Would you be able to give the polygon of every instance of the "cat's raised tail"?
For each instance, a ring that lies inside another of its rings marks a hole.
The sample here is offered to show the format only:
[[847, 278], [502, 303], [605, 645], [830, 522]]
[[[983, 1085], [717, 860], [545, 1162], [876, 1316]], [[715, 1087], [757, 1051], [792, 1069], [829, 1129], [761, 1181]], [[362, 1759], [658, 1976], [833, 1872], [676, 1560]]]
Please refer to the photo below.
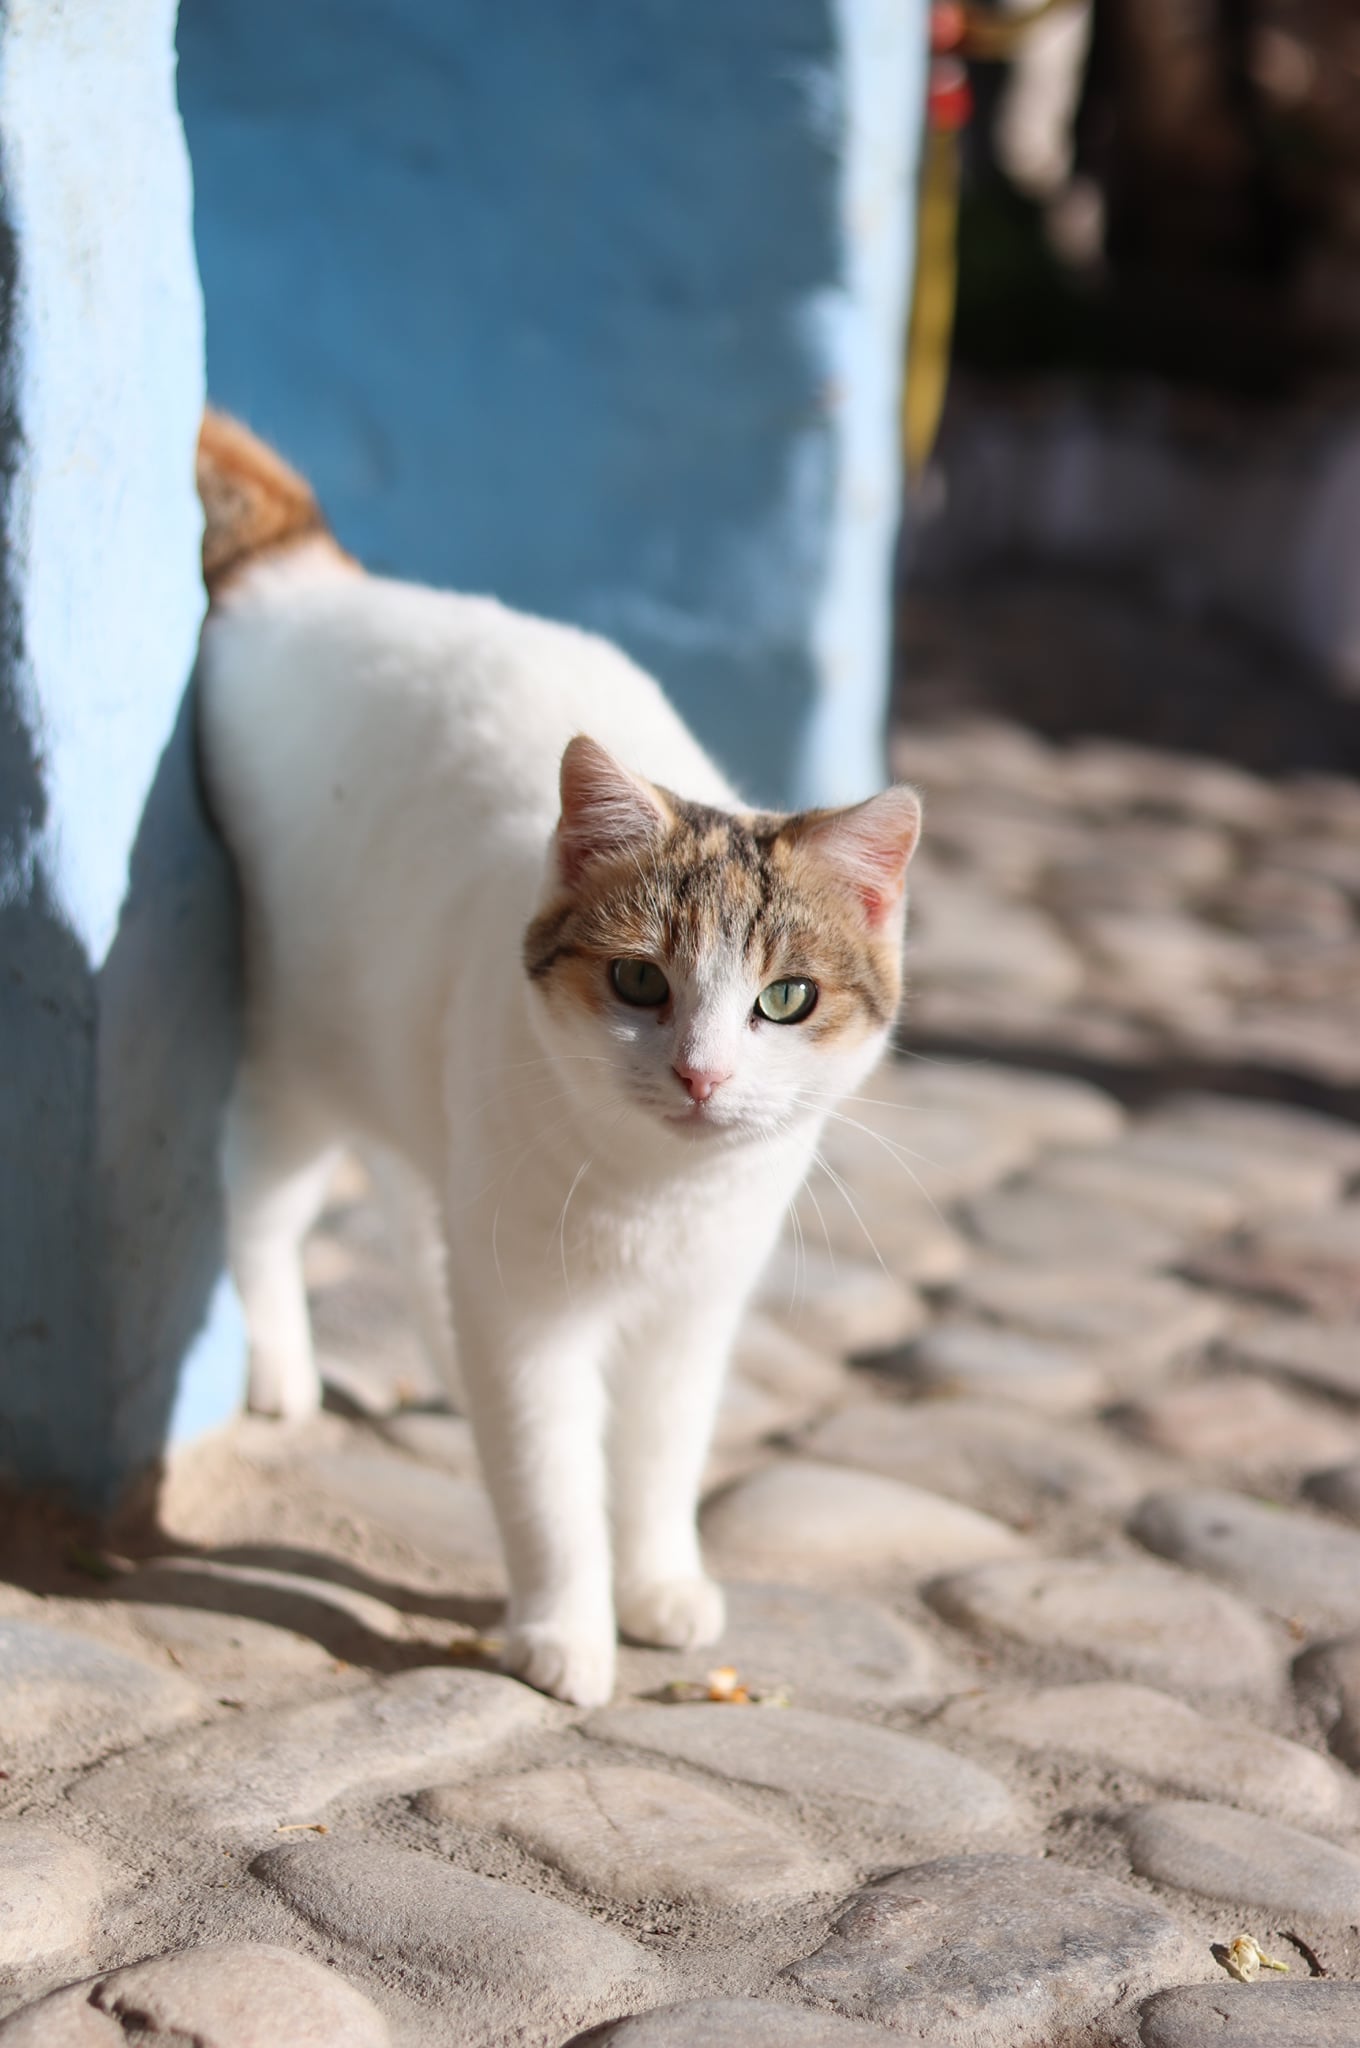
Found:
[[228, 414], [210, 408], [204, 413], [197, 452], [197, 486], [204, 510], [203, 573], [210, 598], [219, 597], [228, 580], [256, 559], [304, 540], [330, 537], [327, 522], [309, 485], [278, 454]]

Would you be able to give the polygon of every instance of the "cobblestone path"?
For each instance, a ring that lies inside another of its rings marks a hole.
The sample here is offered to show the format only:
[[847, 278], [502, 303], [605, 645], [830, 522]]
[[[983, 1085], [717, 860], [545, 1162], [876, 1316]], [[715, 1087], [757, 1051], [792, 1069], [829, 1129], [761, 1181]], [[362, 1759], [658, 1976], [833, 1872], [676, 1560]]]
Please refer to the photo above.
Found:
[[992, 722], [903, 739], [901, 765], [927, 786], [932, 840], [917, 887], [916, 1008], [922, 1032], [1078, 1048], [1084, 1030], [1141, 1071], [1134, 1111], [1085, 1081], [979, 1059], [898, 1058], [838, 1124], [745, 1332], [713, 1456], [705, 1538], [732, 1600], [726, 1641], [698, 1656], [628, 1648], [613, 1704], [583, 1715], [494, 1671], [501, 1566], [465, 1423], [441, 1406], [402, 1314], [379, 1229], [357, 1181], [342, 1186], [309, 1255], [331, 1410], [305, 1428], [245, 1422], [176, 1459], [166, 1484], [164, 1556], [113, 1560], [28, 1544], [0, 1596], [0, 2048], [191, 2040], [210, 2048], [472, 2048], [616, 2041], [623, 2048], [834, 2048], [907, 2038], [941, 2048], [1329, 2048], [1360, 2036], [1360, 1124], [1295, 1105], [1151, 1085], [1157, 1055], [1223, 1041], [1336, 1088], [1355, 1079], [1360, 792], [1341, 782], [1289, 786], [1101, 747], [1048, 749]]
[[1023, 1051], [1029, 1046], [1115, 1067], [1194, 1067], [1360, 1095], [1360, 781], [1304, 770], [1269, 780], [1229, 763], [1094, 737], [1056, 746], [1005, 720], [978, 716], [898, 732], [894, 765], [927, 791], [927, 824], [916, 882], [914, 1033]]

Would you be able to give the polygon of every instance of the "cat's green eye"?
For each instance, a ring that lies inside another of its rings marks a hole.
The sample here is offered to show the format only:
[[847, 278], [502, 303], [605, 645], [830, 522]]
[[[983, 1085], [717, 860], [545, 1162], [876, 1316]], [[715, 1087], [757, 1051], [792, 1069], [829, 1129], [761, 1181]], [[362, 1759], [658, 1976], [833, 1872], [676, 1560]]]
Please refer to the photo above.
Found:
[[757, 995], [755, 1007], [759, 1016], [769, 1021], [780, 1024], [794, 1024], [806, 1018], [816, 1005], [818, 993], [815, 983], [805, 979], [797, 978], [774, 981]]
[[671, 991], [665, 975], [654, 963], [641, 958], [620, 958], [610, 963], [610, 978], [615, 991], [624, 1002], [637, 1007], [657, 1007], [666, 1001]]

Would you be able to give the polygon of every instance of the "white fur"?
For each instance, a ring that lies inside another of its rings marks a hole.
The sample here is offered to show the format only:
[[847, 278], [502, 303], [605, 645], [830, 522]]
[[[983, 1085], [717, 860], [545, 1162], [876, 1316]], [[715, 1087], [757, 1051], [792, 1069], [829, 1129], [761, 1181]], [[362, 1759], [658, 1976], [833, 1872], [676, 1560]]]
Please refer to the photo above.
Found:
[[[521, 939], [552, 871], [561, 754], [575, 733], [588, 733], [631, 770], [697, 801], [738, 808], [737, 798], [647, 676], [601, 640], [472, 599], [359, 576], [318, 543], [255, 566], [208, 621], [201, 664], [201, 729], [210, 793], [241, 873], [247, 919], [248, 1039], [226, 1149], [232, 1259], [252, 1338], [250, 1405], [285, 1417], [308, 1413], [319, 1399], [298, 1253], [339, 1145], [354, 1144], [376, 1159], [426, 1341], [450, 1373], [445, 1271], [466, 1400], [500, 1528], [512, 1593], [505, 1662], [535, 1684], [584, 1705], [609, 1697], [617, 1624], [645, 1641], [684, 1646], [712, 1641], [722, 1629], [723, 1598], [703, 1572], [694, 1525], [698, 1487], [725, 1363], [744, 1304], [807, 1165], [824, 1109], [873, 1065], [881, 1034], [849, 1054], [815, 1050], [796, 1027], [751, 1027], [752, 986], [729, 960], [676, 983], [673, 1021], [618, 1003], [606, 1022], [544, 998], [521, 966]], [[699, 1114], [672, 1068], [679, 1058], [731, 1076]]]

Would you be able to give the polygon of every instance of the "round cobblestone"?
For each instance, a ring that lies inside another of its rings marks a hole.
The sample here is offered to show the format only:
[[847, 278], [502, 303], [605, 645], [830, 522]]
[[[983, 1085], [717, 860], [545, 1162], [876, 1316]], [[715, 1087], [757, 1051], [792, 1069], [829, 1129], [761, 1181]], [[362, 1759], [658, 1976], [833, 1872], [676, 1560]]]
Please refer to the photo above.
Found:
[[1269, 1628], [1229, 1594], [1193, 1576], [1149, 1563], [1057, 1559], [991, 1564], [944, 1578], [925, 1588], [928, 1600], [945, 1619], [985, 1639], [1008, 1638], [1039, 1650], [1058, 1651], [1112, 1674], [1191, 1693], [1271, 1693], [1278, 1688], [1281, 1658]]
[[1031, 1184], [1131, 1209], [1175, 1230], [1191, 1234], [1221, 1232], [1234, 1226], [1242, 1218], [1246, 1205], [1243, 1197], [1224, 1179], [1192, 1171], [1186, 1162], [1166, 1163], [1120, 1146], [1105, 1149], [1059, 1154], [1047, 1158]]
[[885, 1705], [936, 1692], [942, 1684], [940, 1653], [923, 1632], [876, 1603], [839, 1588], [830, 1592], [807, 1587], [736, 1583], [727, 1589], [727, 1630], [718, 1643], [701, 1653], [623, 1652], [651, 1669], [663, 1664], [669, 1676], [691, 1676], [699, 1669], [732, 1666], [747, 1687], [761, 1693], [795, 1694], [799, 1705], [855, 1703]]
[[1179, 1987], [1154, 1994], [1142, 2007], [1140, 2039], [1143, 2048], [1351, 2048], [1360, 2037], [1360, 1984], [1306, 1981], [1240, 1984], [1224, 1983]]
[[202, 2048], [388, 2048], [392, 2037], [381, 2013], [339, 1974], [307, 1957], [274, 1946], [203, 1947], [165, 1955], [60, 1990], [0, 2023], [0, 2041], [8, 2048], [126, 2048], [134, 2041], [139, 2047]]
[[1301, 1695], [1315, 1707], [1328, 1734], [1330, 1746], [1353, 1771], [1360, 1771], [1360, 1632], [1310, 1648], [1294, 1662], [1294, 1680]]
[[89, 1850], [46, 1829], [23, 1821], [0, 1821], [0, 1969], [19, 1971], [50, 1955], [58, 1955], [79, 1945], [87, 1934], [106, 1874]]
[[567, 2045], [572, 2048], [641, 2048], [722, 2048], [888, 2048], [900, 2037], [882, 2028], [769, 2000], [712, 1998], [663, 2007], [644, 2015], [626, 2019]]
[[716, 1554], [744, 1574], [838, 1573], [857, 1568], [886, 1571], [895, 1568], [912, 1579], [981, 1559], [1018, 1555], [1025, 1547], [1021, 1538], [1002, 1523], [934, 1493], [871, 1474], [818, 1463], [786, 1460], [744, 1479], [710, 1506], [704, 1518], [705, 1533]]
[[156, 1668], [86, 1637], [27, 1620], [0, 1620], [0, 1747], [8, 1761], [76, 1764], [143, 1740], [148, 1735], [203, 1714], [207, 1703], [197, 1689], [173, 1671]]
[[383, 1957], [410, 1979], [410, 1991], [455, 2002], [462, 2039], [472, 2048], [492, 2048], [508, 2040], [553, 2040], [591, 2020], [660, 2000], [664, 1980], [656, 1961], [632, 1940], [555, 1900], [454, 1867], [437, 1856], [370, 1841], [334, 1840], [276, 1846], [254, 1859], [251, 1873], [312, 1928], [355, 1954]]
[[890, 1830], [903, 1849], [917, 1854], [1015, 1835], [1025, 1824], [1025, 1812], [993, 1774], [930, 1742], [861, 1722], [795, 1709], [746, 1709], [701, 1704], [609, 1708], [592, 1715], [585, 1728], [598, 1741], [637, 1748], [836, 1812], [858, 1825]]
[[1228, 1343], [1233, 1356], [1243, 1364], [1278, 1374], [1348, 1400], [1360, 1401], [1360, 1320], [1327, 1323], [1300, 1315], [1264, 1318], [1234, 1329]]
[[1015, 1407], [976, 1399], [950, 1398], [899, 1404], [861, 1403], [842, 1409], [814, 1427], [804, 1440], [804, 1448], [835, 1463], [859, 1466], [935, 1490], [1023, 1526], [1047, 1504], [1077, 1504], [1111, 1513], [1133, 1503], [1147, 1489], [1140, 1478], [1148, 1465], [1141, 1452], [1093, 1425], [1059, 1421]]
[[1182, 1565], [1211, 1575], [1253, 1602], [1307, 1626], [1341, 1628], [1360, 1626], [1360, 1534], [1313, 1516], [1226, 1491], [1186, 1489], [1153, 1494], [1130, 1517], [1129, 1531], [1149, 1548]]
[[983, 1741], [1011, 1745], [1024, 1752], [1067, 1759], [1141, 1777], [1157, 1788], [1230, 1803], [1307, 1828], [1360, 1823], [1360, 1793], [1351, 1779], [1322, 1755], [1256, 1727], [1212, 1718], [1161, 1692], [1133, 1684], [1091, 1682], [1025, 1691], [966, 1695], [949, 1703], [939, 1724]]
[[970, 1266], [955, 1285], [955, 1298], [996, 1321], [1039, 1337], [1086, 1347], [1106, 1370], [1139, 1383], [1202, 1348], [1224, 1329], [1229, 1318], [1222, 1300], [1164, 1275], [1094, 1272], [1072, 1264], [1070, 1248], [1059, 1246], [1053, 1260], [1033, 1265], [992, 1262]]
[[930, 1106], [953, 1108], [1018, 1129], [1033, 1143], [1070, 1146], [1107, 1143], [1124, 1128], [1124, 1112], [1114, 1097], [1080, 1080], [977, 1061], [917, 1060], [909, 1058], [880, 1067], [866, 1086], [865, 1094], [889, 1098], [909, 1111]]
[[1181, 1128], [1199, 1130], [1245, 1150], [1254, 1150], [1266, 1161], [1288, 1154], [1329, 1161], [1343, 1176], [1360, 1172], [1360, 1125], [1294, 1106], [1201, 1093], [1169, 1096], [1161, 1110]]
[[1099, 2038], [1095, 2026], [1150, 1990], [1193, 1974], [1201, 1956], [1172, 1918], [1154, 1901], [1101, 1875], [1023, 1858], [994, 1855], [951, 1858], [907, 1868], [856, 1896], [817, 1953], [784, 1974], [799, 1991], [852, 2017], [879, 2021], [934, 2048], [1047, 2048]]
[[813, 1855], [784, 1830], [688, 1780], [634, 1767], [578, 1765], [481, 1780], [476, 1785], [432, 1788], [417, 1803], [428, 1817], [484, 1828], [512, 1840], [583, 1889], [629, 1904], [675, 1901], [728, 1911], [772, 1904], [843, 1887], [850, 1875], [841, 1863]]
[[1205, 1380], [1162, 1389], [1122, 1408], [1114, 1418], [1122, 1429], [1161, 1452], [1188, 1461], [1205, 1461], [1236, 1466], [1243, 1474], [1286, 1467], [1304, 1468], [1330, 1458], [1340, 1458], [1360, 1444], [1357, 1424], [1330, 1404], [1309, 1400], [1247, 1374], [1221, 1373]]
[[1342, 1168], [1328, 1155], [1244, 1143], [1191, 1124], [1182, 1126], [1172, 1114], [1152, 1117], [1127, 1131], [1114, 1157], [1157, 1167], [1170, 1174], [1186, 1174], [1233, 1189], [1248, 1213], [1266, 1215], [1322, 1208], [1338, 1196], [1343, 1180]]
[[985, 1323], [940, 1321], [918, 1338], [894, 1368], [910, 1385], [928, 1393], [954, 1393], [1008, 1401], [1054, 1416], [1078, 1414], [1094, 1409], [1111, 1391], [1105, 1375], [1074, 1350]]
[[1185, 1249], [1185, 1232], [1126, 1206], [1052, 1188], [1036, 1174], [969, 1203], [967, 1221], [985, 1246], [1005, 1257], [1048, 1265], [1058, 1260], [1074, 1260], [1088, 1269], [1140, 1270], [1172, 1265]]
[[419, 1785], [441, 1767], [489, 1754], [516, 1733], [559, 1725], [563, 1710], [511, 1679], [484, 1672], [428, 1668], [411, 1671], [329, 1699], [301, 1703], [214, 1725], [101, 1765], [72, 1787], [72, 1803], [83, 1811], [137, 1830], [153, 1822], [172, 1836], [216, 1830], [254, 1832], [312, 1820], [333, 1800], [358, 1787], [389, 1789]]
[[1276, 1913], [1345, 1924], [1360, 1918], [1360, 1857], [1314, 1835], [1223, 1805], [1187, 1799], [1135, 1808], [1120, 1822], [1133, 1868], [1138, 1874], [1200, 1895]]
[[1360, 1459], [1309, 1474], [1304, 1483], [1304, 1492], [1309, 1499], [1354, 1523], [1360, 1524]]

